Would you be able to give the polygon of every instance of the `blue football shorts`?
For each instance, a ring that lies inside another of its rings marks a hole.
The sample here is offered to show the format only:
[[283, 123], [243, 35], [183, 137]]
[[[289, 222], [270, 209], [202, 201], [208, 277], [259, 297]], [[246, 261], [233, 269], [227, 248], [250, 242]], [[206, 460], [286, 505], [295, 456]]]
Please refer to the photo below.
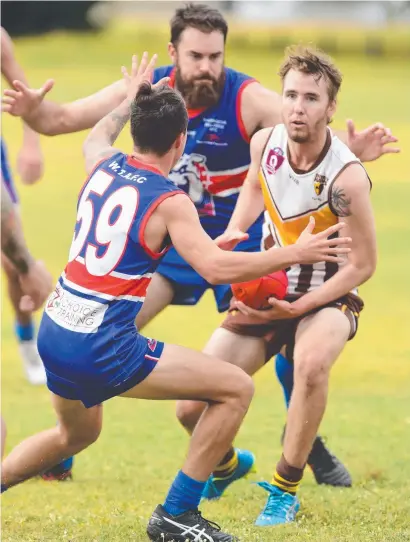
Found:
[[112, 326], [95, 334], [84, 334], [71, 331], [60, 326], [44, 313], [39, 329], [37, 342], [38, 350], [46, 370], [48, 388], [57, 395], [70, 400], [81, 400], [87, 409], [129, 390], [144, 380], [155, 369], [164, 349], [164, 343], [139, 335], [132, 321], [127, 328]]

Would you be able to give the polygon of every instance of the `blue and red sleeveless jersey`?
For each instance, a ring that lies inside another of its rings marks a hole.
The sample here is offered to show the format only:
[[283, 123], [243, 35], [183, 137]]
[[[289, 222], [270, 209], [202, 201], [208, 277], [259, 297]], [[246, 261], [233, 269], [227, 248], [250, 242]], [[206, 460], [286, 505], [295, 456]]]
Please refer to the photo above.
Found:
[[[223, 232], [228, 224], [234, 210], [240, 189], [244, 181], [250, 165], [250, 140], [243, 123], [241, 115], [241, 98], [244, 88], [256, 81], [244, 74], [225, 67], [225, 84], [220, 98], [217, 104], [204, 110], [189, 111], [188, 137], [184, 153], [180, 160], [170, 174], [170, 179], [190, 196], [197, 208], [201, 218], [202, 226], [212, 238]], [[154, 73], [154, 83], [164, 77], [171, 77], [170, 85], [174, 86], [175, 66], [158, 67]], [[261, 218], [255, 226], [259, 233]]]
[[46, 314], [61, 327], [77, 333], [77, 339], [103, 347], [110, 335], [117, 335], [121, 329], [134, 329], [134, 320], [142, 306], [151, 277], [168, 246], [158, 253], [153, 253], [144, 241], [144, 231], [150, 215], [164, 199], [181, 192], [175, 185], [158, 171], [125, 154], [118, 153], [99, 164], [87, 180], [80, 193], [77, 210], [77, 221], [69, 256], [69, 262], [60, 277], [55, 292], [50, 296], [45, 309]]

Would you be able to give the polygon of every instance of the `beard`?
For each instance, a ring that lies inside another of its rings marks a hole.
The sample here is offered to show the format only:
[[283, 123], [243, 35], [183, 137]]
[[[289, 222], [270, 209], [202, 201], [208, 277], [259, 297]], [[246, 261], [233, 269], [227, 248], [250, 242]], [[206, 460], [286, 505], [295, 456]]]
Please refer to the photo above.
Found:
[[183, 79], [180, 69], [177, 63], [176, 67], [175, 78], [176, 87], [183, 97], [188, 108], [197, 109], [195, 108], [210, 107], [216, 105], [219, 100], [223, 90], [225, 82], [225, 72], [223, 69], [220, 76], [217, 79], [210, 74], [204, 74], [199, 77], [188, 79]]
[[328, 125], [328, 116], [319, 120], [313, 125], [308, 126], [306, 125], [299, 129], [292, 127], [287, 128], [288, 136], [293, 142], [301, 144], [308, 143], [315, 141], [320, 133], [322, 133], [323, 128]]
[[310, 141], [310, 133], [300, 134], [294, 132], [292, 133], [288, 133], [288, 136], [293, 142], [298, 143], [305, 143]]

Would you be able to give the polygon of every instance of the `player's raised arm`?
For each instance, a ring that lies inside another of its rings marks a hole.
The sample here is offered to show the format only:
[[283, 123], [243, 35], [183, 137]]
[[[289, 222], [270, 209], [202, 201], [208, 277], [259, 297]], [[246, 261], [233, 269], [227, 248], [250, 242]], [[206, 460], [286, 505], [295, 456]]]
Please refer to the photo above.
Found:
[[91, 128], [124, 100], [127, 94], [127, 86], [125, 80], [120, 80], [89, 96], [68, 103], [62, 104], [50, 101], [44, 99], [47, 93], [53, 88], [54, 81], [50, 79], [39, 89], [29, 88], [25, 80], [20, 76], [13, 76], [9, 81], [11, 88], [4, 90], [4, 96], [2, 100], [2, 111], [8, 112], [14, 116], [20, 116], [35, 131], [42, 134], [51, 136], [80, 131]]
[[16, 116], [21, 116], [29, 126], [37, 132], [50, 136], [81, 131], [92, 127], [123, 101], [126, 96], [126, 83], [122, 80], [118, 81], [91, 95], [66, 104], [61, 104], [50, 101], [43, 101], [45, 96], [51, 89], [54, 82], [50, 79], [39, 89], [30, 89], [20, 81], [13, 81], [13, 89], [5, 89], [2, 101], [2, 110]]
[[346, 294], [354, 288], [359, 286], [372, 276], [376, 267], [377, 255], [375, 225], [370, 199], [370, 184], [366, 172], [360, 164], [352, 164], [342, 172], [332, 188], [331, 197], [331, 204], [333, 212], [347, 225], [344, 234], [353, 237], [352, 249], [348, 256], [348, 262], [335, 275], [318, 288], [306, 294], [292, 304], [294, 308], [299, 314], [303, 314], [311, 310], [324, 305]]
[[308, 236], [302, 243], [278, 249], [272, 249], [259, 253], [230, 252], [221, 250], [206, 233], [201, 226], [198, 214], [192, 202], [184, 195], [176, 195], [160, 204], [158, 211], [165, 224], [175, 248], [192, 267], [209, 282], [213, 284], [224, 284], [250, 280], [287, 267], [296, 263], [314, 263], [325, 260], [330, 261], [341, 261], [341, 256], [350, 250], [347, 246], [351, 241], [347, 238], [328, 239], [329, 236], [343, 228], [343, 224], [337, 224], [320, 234]]
[[85, 159], [87, 172], [91, 172], [97, 163], [103, 159], [118, 152], [120, 152], [112, 147], [131, 115], [131, 104], [135, 97], [140, 86], [143, 81], [150, 81], [157, 57], [155, 54], [148, 63], [148, 53], [144, 52], [140, 65], [135, 55], [132, 58], [132, 65], [130, 76], [124, 66], [122, 69], [127, 90], [126, 96], [116, 108], [110, 112], [96, 124], [86, 139], [83, 145], [83, 151]]

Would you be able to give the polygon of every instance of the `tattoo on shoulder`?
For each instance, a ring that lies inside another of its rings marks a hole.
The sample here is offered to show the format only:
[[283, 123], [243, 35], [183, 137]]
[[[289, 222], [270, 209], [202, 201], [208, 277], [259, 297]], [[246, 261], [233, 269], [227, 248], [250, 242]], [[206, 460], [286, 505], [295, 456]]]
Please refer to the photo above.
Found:
[[339, 187], [333, 187], [331, 194], [331, 204], [333, 209], [335, 213], [338, 217], [346, 217], [351, 216], [351, 208], [350, 210], [351, 202], [351, 198], [348, 197], [343, 189]]

